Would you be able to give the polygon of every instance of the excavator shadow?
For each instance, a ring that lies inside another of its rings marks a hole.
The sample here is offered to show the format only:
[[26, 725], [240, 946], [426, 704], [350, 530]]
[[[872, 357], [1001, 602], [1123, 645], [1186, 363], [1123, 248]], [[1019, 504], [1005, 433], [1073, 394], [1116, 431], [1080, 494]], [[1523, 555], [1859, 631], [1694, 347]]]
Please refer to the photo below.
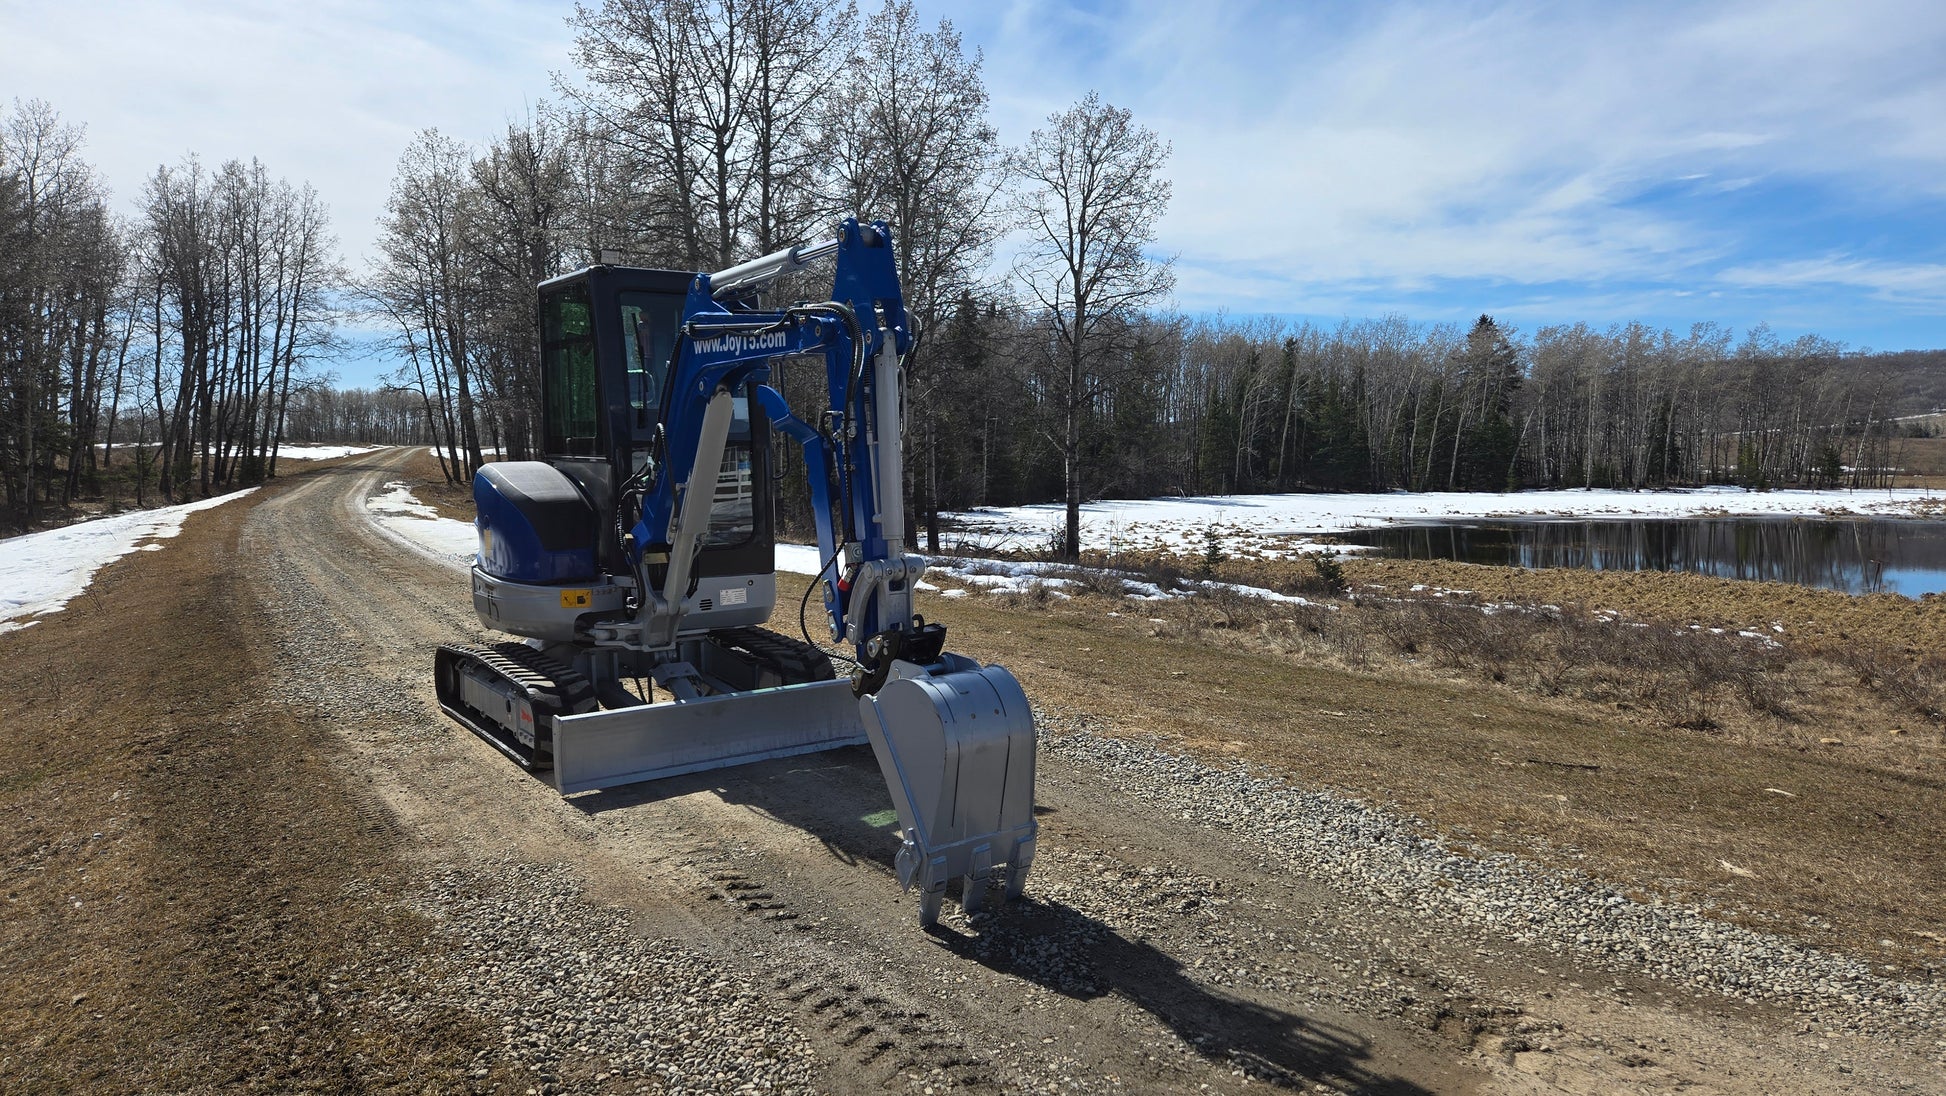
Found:
[[889, 887], [897, 888], [891, 874], [899, 843], [890, 797], [869, 746], [852, 746], [822, 752], [673, 777], [573, 796], [566, 801], [586, 813], [596, 814], [708, 792], [759, 815], [800, 830], [819, 841], [833, 858], [848, 865], [874, 861], [886, 869]]
[[[937, 945], [964, 959], [1079, 1001], [1115, 996], [1150, 1013], [1205, 1058], [1282, 1088], [1328, 1083], [1349, 1091], [1414, 1096], [1429, 1090], [1374, 1070], [1368, 1041], [1337, 1024], [1248, 999], [1193, 980], [1184, 960], [1060, 901], [1034, 897], [1035, 879], [1029, 876], [1027, 897], [997, 908], [970, 927], [952, 915], [930, 935]], [[814, 837], [841, 864], [878, 864], [888, 889], [896, 889], [892, 866], [898, 843], [889, 798], [869, 748], [853, 747], [573, 797], [570, 802], [593, 814], [703, 792]], [[898, 924], [893, 931], [919, 931], [911, 924]]]
[[933, 935], [954, 954], [1078, 1000], [1116, 996], [1151, 1014], [1204, 1058], [1277, 1087], [1305, 1090], [1323, 1082], [1338, 1090], [1406, 1096], [1429, 1096], [1429, 1091], [1416, 1083], [1381, 1073], [1372, 1066], [1370, 1043], [1357, 1033], [1325, 1020], [1244, 998], [1190, 978], [1185, 962], [1144, 939], [1134, 939], [1066, 903], [1037, 899], [1029, 893], [965, 933], [942, 928]]

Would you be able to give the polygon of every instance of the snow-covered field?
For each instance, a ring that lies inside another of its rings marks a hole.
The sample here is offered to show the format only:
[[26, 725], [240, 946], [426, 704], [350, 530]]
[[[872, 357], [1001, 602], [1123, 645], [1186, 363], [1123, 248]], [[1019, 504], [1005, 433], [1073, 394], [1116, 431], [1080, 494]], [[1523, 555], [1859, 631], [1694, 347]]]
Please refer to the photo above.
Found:
[[0, 633], [28, 627], [39, 621], [31, 618], [55, 613], [86, 590], [94, 575], [109, 562], [135, 551], [156, 551], [165, 547], [159, 541], [177, 536], [187, 515], [245, 497], [255, 491], [256, 487], [210, 499], [162, 508], [134, 511], [0, 541]]
[[[1870, 515], [1898, 517], [1942, 496], [1923, 490], [1749, 492], [1734, 487], [1650, 492], [1588, 490], [1510, 493], [1260, 495], [1098, 502], [1083, 507], [1083, 547], [1108, 551], [1163, 550], [1192, 555], [1201, 553], [1215, 534], [1227, 554], [1295, 555], [1327, 549], [1310, 538], [1329, 532], [1388, 525], [1494, 517], [1526, 518]], [[962, 597], [973, 591], [1007, 594], [1042, 586], [1058, 597], [1078, 581], [1076, 569], [1059, 564], [994, 560], [987, 553], [1044, 546], [1065, 519], [1060, 505], [1038, 505], [958, 514], [963, 527], [949, 542], [954, 554], [930, 558], [929, 577], [951, 583], [942, 596]], [[442, 518], [416, 500], [402, 483], [392, 483], [366, 503], [376, 524], [391, 537], [423, 555], [460, 567], [470, 566], [477, 544], [471, 524]], [[1171, 591], [1117, 572], [1127, 596], [1141, 601], [1192, 595], [1215, 587], [1254, 597], [1304, 604], [1305, 599], [1258, 588], [1189, 580]], [[810, 576], [821, 562], [816, 546], [778, 543], [776, 570]], [[928, 581], [920, 589], [940, 589]]]
[[[1307, 537], [1359, 528], [1490, 517], [1585, 518], [1832, 515], [1910, 515], [1920, 503], [1940, 501], [1942, 495], [1922, 489], [1753, 491], [1722, 487], [1658, 491], [1584, 490], [1483, 493], [1249, 495], [1102, 501], [1082, 506], [1082, 548], [1112, 552], [1160, 550], [1197, 554], [1216, 536], [1227, 553], [1250, 552], [1280, 555], [1322, 550]], [[965, 512], [953, 516], [961, 525], [953, 547], [963, 554], [1044, 547], [1065, 522], [1065, 510], [1059, 503]]]
[[470, 569], [478, 547], [477, 533], [473, 524], [441, 517], [431, 508], [419, 502], [404, 482], [389, 482], [383, 486], [383, 493], [366, 499], [367, 512], [374, 525], [390, 539], [415, 552], [439, 562]]
[[806, 545], [778, 543], [775, 548], [775, 567], [777, 571], [809, 576], [817, 574], [821, 561], [818, 548], [814, 545]]

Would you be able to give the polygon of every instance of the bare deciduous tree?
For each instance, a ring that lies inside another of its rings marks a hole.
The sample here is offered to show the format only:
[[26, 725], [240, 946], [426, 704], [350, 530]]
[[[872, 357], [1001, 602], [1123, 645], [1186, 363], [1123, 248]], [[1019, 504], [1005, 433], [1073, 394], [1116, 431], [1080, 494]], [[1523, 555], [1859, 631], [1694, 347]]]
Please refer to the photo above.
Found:
[[740, 259], [746, 250], [778, 248], [799, 237], [812, 215], [808, 151], [813, 107], [840, 60], [829, 47], [849, 36], [850, 8], [813, 0], [605, 0], [598, 9], [579, 5], [570, 21], [576, 30], [576, 57], [589, 83], [556, 80], [561, 93], [585, 112], [588, 137], [614, 146], [640, 182], [632, 187], [637, 233], [626, 249], [691, 269], [719, 269]]
[[1017, 158], [1017, 171], [1030, 185], [1021, 206], [1032, 241], [1015, 266], [1016, 276], [1047, 316], [1053, 335], [1050, 397], [1059, 414], [1059, 433], [1053, 440], [1062, 460], [1066, 525], [1062, 553], [1070, 560], [1079, 557], [1079, 508], [1084, 494], [1084, 455], [1091, 408], [1106, 389], [1108, 376], [1135, 360], [1149, 331], [1142, 319], [1173, 287], [1172, 261], [1146, 254], [1172, 190], [1162, 172], [1170, 147], [1134, 121], [1130, 111], [1104, 103], [1092, 91], [1077, 104], [1049, 118], [1047, 128], [1034, 131]]
[[510, 125], [506, 133], [472, 163], [468, 222], [465, 233], [479, 279], [473, 346], [477, 354], [494, 444], [518, 459], [527, 458], [532, 414], [539, 402], [537, 285], [564, 268], [574, 189], [569, 132], [555, 111], [543, 104], [524, 124]]
[[368, 287], [368, 297], [393, 330], [393, 346], [405, 359], [400, 379], [419, 392], [441, 428], [436, 444], [444, 473], [451, 480], [466, 481], [483, 461], [474, 395], [472, 324], [478, 313], [472, 255], [466, 241], [472, 160], [463, 145], [433, 129], [422, 132], [403, 154], [381, 225], [380, 260]]

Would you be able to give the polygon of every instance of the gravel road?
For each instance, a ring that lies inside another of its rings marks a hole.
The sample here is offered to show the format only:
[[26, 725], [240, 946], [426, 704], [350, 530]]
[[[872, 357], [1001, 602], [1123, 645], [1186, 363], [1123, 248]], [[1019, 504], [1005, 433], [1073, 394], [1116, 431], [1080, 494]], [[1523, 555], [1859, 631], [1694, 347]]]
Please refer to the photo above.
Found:
[[1946, 997], [1938, 987], [1890, 983], [1862, 966], [1665, 907], [1645, 906], [1587, 881], [1440, 844], [1416, 823], [1260, 773], [1181, 757], [1042, 696], [1041, 843], [1026, 900], [971, 926], [952, 911], [929, 937], [893, 878], [888, 796], [866, 749], [836, 751], [565, 800], [437, 713], [429, 673], [433, 643], [481, 636], [461, 572], [404, 551], [369, 526], [362, 504], [407, 458], [394, 452], [353, 461], [258, 504], [239, 545], [264, 602], [280, 608], [262, 625], [280, 651], [280, 692], [337, 736], [346, 780], [406, 837], [420, 884], [410, 904], [434, 924], [438, 950], [345, 970], [347, 986], [370, 981], [389, 1014], [455, 1009], [504, 1034], [503, 1047], [476, 1063], [477, 1077], [525, 1076], [534, 1091], [1246, 1091], [1269, 1085], [1321, 1092], [1940, 1091]]

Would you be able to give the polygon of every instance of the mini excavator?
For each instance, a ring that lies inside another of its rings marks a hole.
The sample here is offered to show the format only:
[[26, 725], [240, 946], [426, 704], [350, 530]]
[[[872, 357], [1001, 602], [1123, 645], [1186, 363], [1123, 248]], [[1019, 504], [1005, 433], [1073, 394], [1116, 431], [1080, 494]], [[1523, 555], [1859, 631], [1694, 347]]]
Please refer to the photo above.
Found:
[[[927, 561], [907, 551], [902, 466], [903, 365], [913, 346], [887, 225], [846, 219], [828, 242], [798, 245], [710, 275], [599, 264], [540, 285], [542, 460], [486, 464], [473, 479], [479, 548], [471, 574], [473, 605], [482, 624], [525, 641], [438, 647], [434, 670], [441, 708], [525, 768], [546, 773], [563, 796], [869, 742], [900, 820], [896, 870], [903, 888], [918, 887], [921, 925], [935, 925], [950, 881], [963, 878], [962, 909], [978, 914], [992, 885], [1017, 898], [1034, 856], [1036, 731], [1026, 697], [1009, 671], [945, 651], [945, 628], [914, 613], [913, 594]], [[801, 448], [818, 540], [819, 573], [799, 604], [799, 638], [765, 628], [777, 604], [772, 444]], [[830, 300], [765, 308], [762, 296], [780, 277], [835, 259]], [[776, 371], [821, 363], [820, 407], [800, 416], [771, 382]], [[813, 589], [821, 595], [823, 626], [852, 669], [841, 679], [803, 621]]]

